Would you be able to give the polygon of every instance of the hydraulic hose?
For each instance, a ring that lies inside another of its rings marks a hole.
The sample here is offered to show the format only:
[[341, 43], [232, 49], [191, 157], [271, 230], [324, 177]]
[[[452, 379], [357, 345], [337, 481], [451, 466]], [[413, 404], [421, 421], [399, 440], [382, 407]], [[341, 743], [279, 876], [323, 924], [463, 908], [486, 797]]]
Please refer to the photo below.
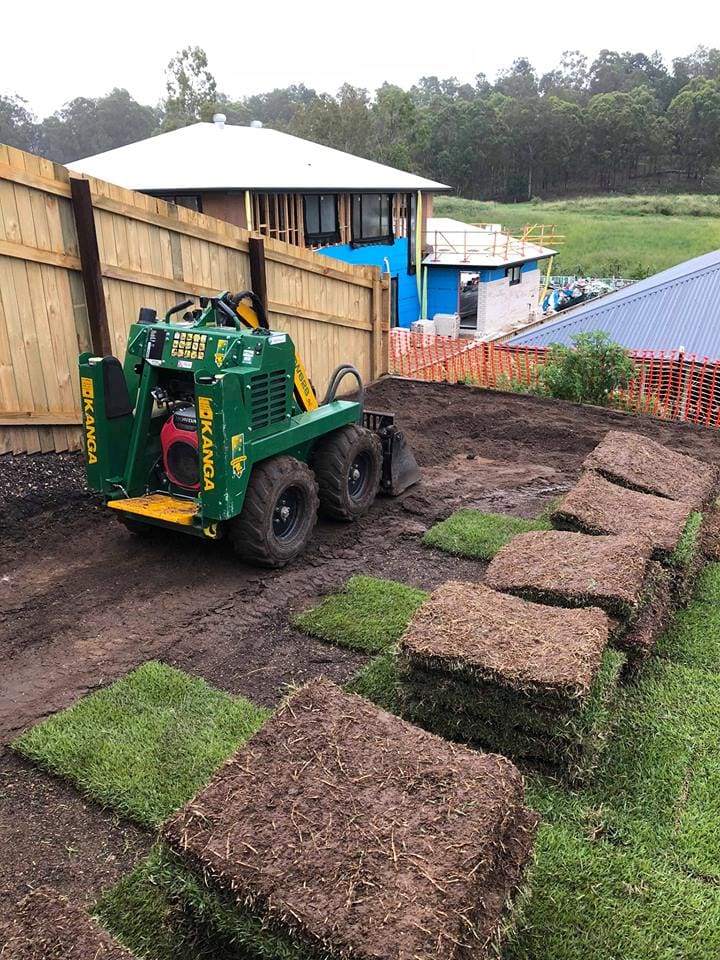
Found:
[[364, 397], [365, 393], [363, 381], [360, 372], [352, 364], [346, 363], [338, 366], [331, 376], [326, 393], [321, 405], [326, 405], [334, 401], [339, 386], [343, 379], [348, 375], [352, 375], [358, 383], [358, 401], [360, 405], [361, 413], [364, 406]]

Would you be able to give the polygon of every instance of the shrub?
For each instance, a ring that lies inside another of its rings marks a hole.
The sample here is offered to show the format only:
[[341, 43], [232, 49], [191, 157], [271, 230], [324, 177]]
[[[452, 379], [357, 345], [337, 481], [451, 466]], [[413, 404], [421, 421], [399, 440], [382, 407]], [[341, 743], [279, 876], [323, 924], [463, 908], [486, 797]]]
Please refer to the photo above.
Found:
[[617, 391], [628, 387], [634, 375], [634, 365], [624, 348], [612, 341], [606, 333], [601, 331], [579, 333], [572, 338], [573, 347], [558, 343], [550, 344], [547, 362], [539, 372], [540, 386], [544, 393], [555, 398], [604, 406], [610, 402]]

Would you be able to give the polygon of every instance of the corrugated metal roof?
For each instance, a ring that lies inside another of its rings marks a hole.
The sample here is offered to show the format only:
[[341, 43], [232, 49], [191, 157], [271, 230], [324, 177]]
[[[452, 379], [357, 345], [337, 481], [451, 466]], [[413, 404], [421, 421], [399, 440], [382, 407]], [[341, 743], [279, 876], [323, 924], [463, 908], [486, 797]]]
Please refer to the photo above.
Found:
[[422, 190], [441, 192], [451, 189], [445, 185], [384, 165], [268, 128], [199, 123], [66, 164], [70, 169], [131, 189], [149, 192], [166, 191], [177, 193], [211, 190], [314, 191], [409, 191]]
[[599, 330], [607, 332], [611, 339], [630, 349], [643, 350], [671, 350], [683, 347], [686, 352], [720, 360], [720, 249], [687, 261], [600, 299], [577, 307], [543, 324], [509, 339], [508, 344], [544, 346], [554, 342], [570, 344], [572, 336], [582, 332]]

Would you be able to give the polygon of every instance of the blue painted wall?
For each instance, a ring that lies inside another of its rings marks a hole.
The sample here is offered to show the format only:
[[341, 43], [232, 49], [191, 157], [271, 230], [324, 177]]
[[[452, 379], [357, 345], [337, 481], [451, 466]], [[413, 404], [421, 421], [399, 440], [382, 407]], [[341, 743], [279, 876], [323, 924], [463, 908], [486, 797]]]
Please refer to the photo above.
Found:
[[407, 269], [408, 253], [408, 238], [398, 238], [391, 244], [385, 244], [362, 246], [355, 248], [348, 244], [323, 248], [314, 252], [348, 263], [378, 266], [382, 272], [386, 272], [385, 257], [389, 262], [391, 276], [398, 278], [398, 314], [400, 326], [407, 327], [419, 317], [419, 303], [416, 276], [409, 274]]
[[[391, 244], [370, 245], [353, 248], [350, 244], [334, 246], [318, 249], [316, 253], [353, 264], [379, 266], [382, 272], [386, 272], [385, 257], [389, 261], [390, 275], [398, 278], [398, 321], [400, 326], [406, 327], [419, 318], [420, 312], [416, 276], [409, 274], [407, 269], [408, 247], [408, 238], [398, 238]], [[472, 266], [456, 267], [429, 265], [427, 269], [427, 317], [431, 319], [437, 313], [455, 313], [458, 309], [458, 296], [460, 273], [473, 271]], [[503, 278], [505, 274], [505, 268], [480, 270], [480, 283]], [[523, 273], [537, 268], [537, 261], [530, 261], [520, 266]]]

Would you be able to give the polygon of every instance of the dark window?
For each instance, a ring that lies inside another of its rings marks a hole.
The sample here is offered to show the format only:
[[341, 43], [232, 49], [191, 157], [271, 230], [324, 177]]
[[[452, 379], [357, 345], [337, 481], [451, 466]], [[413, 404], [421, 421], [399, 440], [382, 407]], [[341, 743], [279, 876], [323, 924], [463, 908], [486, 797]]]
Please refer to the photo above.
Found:
[[359, 194], [352, 197], [352, 242], [354, 246], [372, 243], [392, 243], [394, 239], [392, 221], [392, 194]]
[[305, 240], [308, 245], [318, 245], [326, 243], [334, 243], [340, 240], [338, 217], [337, 195], [333, 194], [307, 195], [303, 196], [304, 210], [304, 220]]
[[416, 232], [417, 226], [416, 222], [417, 204], [417, 199], [415, 194], [408, 194], [406, 201], [407, 229], [408, 245], [408, 273], [413, 276], [416, 272], [417, 237]]
[[515, 266], [511, 267], [505, 269], [505, 275], [509, 280], [509, 285], [515, 285], [520, 284], [521, 280], [521, 266]]
[[178, 205], [194, 210], [198, 212], [202, 212], [202, 201], [200, 195], [194, 195], [184, 194], [165, 197], [165, 199]]
[[392, 328], [399, 327], [399, 312], [398, 289], [398, 277], [396, 276], [391, 278], [390, 295], [391, 302], [390, 315], [390, 324]]

